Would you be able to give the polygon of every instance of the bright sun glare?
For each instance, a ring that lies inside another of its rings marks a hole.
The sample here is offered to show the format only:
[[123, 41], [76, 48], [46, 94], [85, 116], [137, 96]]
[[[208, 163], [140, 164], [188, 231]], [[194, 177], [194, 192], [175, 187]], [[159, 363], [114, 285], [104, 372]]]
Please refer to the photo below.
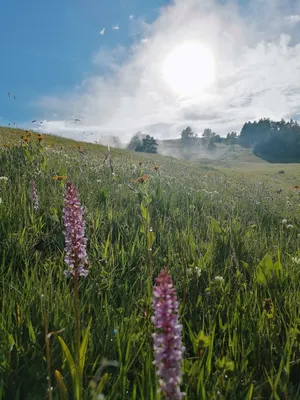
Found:
[[174, 92], [180, 95], [185, 96], [193, 95], [212, 84], [215, 79], [215, 63], [213, 55], [210, 49], [199, 43], [195, 42], [184, 42], [173, 49], [166, 57], [163, 63], [163, 76], [166, 81]]

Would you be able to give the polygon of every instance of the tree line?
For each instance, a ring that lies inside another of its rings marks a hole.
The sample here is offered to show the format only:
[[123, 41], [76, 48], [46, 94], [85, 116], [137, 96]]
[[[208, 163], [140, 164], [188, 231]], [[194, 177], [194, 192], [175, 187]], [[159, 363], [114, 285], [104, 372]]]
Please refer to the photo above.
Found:
[[[294, 120], [286, 121], [282, 119], [279, 121], [274, 121], [268, 118], [263, 118], [256, 121], [244, 123], [240, 133], [234, 132], [230, 132], [224, 138], [217, 134], [209, 128], [205, 128], [201, 136], [194, 132], [192, 128], [188, 127], [182, 130], [180, 140], [180, 148], [187, 150], [196, 146], [209, 152], [213, 152], [217, 149], [218, 143], [222, 143], [226, 145], [239, 145], [246, 148], [251, 148], [254, 154], [269, 162], [286, 163], [292, 162], [296, 163], [300, 162], [300, 126], [298, 122]], [[158, 144], [155, 138], [149, 135], [143, 135], [140, 131], [132, 137], [127, 149], [142, 152], [157, 153]]]

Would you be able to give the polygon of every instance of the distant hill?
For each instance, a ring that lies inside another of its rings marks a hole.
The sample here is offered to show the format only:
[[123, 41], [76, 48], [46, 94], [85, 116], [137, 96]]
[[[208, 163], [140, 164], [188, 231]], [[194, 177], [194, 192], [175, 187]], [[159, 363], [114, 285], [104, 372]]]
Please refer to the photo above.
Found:
[[213, 151], [209, 151], [205, 150], [204, 146], [194, 146], [189, 149], [182, 149], [182, 143], [180, 139], [176, 139], [174, 140], [166, 140], [158, 141], [158, 154], [168, 156], [185, 159], [191, 161], [195, 161], [206, 164], [211, 164], [227, 166], [243, 163], [266, 163], [262, 159], [252, 153], [251, 149], [245, 148], [239, 145], [226, 145], [222, 143], [216, 143], [216, 149]]

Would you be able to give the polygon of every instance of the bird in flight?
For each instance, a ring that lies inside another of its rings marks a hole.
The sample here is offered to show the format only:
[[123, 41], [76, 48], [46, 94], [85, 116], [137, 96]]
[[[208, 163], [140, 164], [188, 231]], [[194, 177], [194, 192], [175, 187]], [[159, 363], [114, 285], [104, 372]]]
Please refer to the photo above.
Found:
[[37, 120], [32, 120], [32, 123], [35, 123], [36, 121]]
[[100, 35], [104, 35], [105, 31], [105, 28], [104, 28], [100, 31], [99, 32]]
[[77, 118], [76, 118], [74, 119], [75, 123], [81, 120]]

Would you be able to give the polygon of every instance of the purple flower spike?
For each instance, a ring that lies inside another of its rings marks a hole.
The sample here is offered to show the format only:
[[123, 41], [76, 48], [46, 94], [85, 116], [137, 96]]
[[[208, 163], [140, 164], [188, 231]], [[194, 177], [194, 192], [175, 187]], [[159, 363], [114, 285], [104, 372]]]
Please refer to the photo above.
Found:
[[37, 191], [35, 181], [32, 181], [31, 184], [31, 189], [30, 194], [31, 200], [33, 204], [34, 211], [37, 212], [39, 208], [39, 203]]
[[178, 309], [178, 303], [175, 289], [174, 289], [172, 280], [167, 269], [163, 269], [160, 274], [156, 279], [156, 285], [153, 289], [153, 301], [154, 315], [151, 320], [159, 332], [153, 334], [154, 344], [155, 359], [154, 363], [156, 366], [159, 379], [160, 389], [167, 400], [179, 400], [183, 398], [185, 394], [180, 391], [180, 386], [182, 378], [181, 367], [184, 349], [181, 339], [182, 326], [179, 322]]
[[78, 198], [76, 189], [71, 182], [66, 182], [66, 190], [64, 200], [63, 217], [65, 228], [65, 244], [66, 242], [64, 262], [70, 267], [65, 272], [65, 274], [68, 278], [71, 274], [75, 277], [83, 276], [86, 277], [88, 274], [88, 260], [86, 250], [86, 246], [87, 240], [84, 235], [85, 226], [85, 222], [83, 218], [83, 209]]

